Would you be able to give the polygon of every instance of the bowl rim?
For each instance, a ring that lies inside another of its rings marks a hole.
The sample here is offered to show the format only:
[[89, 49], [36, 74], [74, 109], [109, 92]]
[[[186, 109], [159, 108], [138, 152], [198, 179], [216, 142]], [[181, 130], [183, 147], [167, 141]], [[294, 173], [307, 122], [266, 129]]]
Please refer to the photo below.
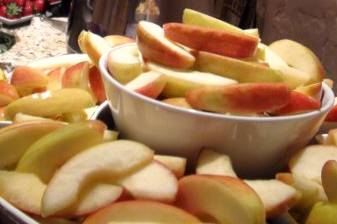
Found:
[[233, 115], [221, 114], [190, 109], [182, 108], [167, 104], [158, 100], [147, 97], [127, 89], [124, 85], [115, 80], [110, 73], [107, 68], [108, 57], [111, 52], [117, 50], [117, 49], [136, 45], [136, 43], [127, 43], [112, 48], [101, 57], [99, 61], [99, 69], [104, 79], [121, 91], [132, 97], [162, 109], [167, 110], [178, 113], [182, 113], [188, 115], [209, 118], [224, 120], [246, 121], [253, 122], [276, 122], [293, 120], [309, 118], [312, 118], [325, 113], [333, 106], [335, 99], [334, 93], [330, 87], [326, 83], [322, 82], [323, 98], [327, 98], [326, 103], [322, 105], [320, 109], [304, 113], [290, 115], [270, 117], [261, 117], [247, 116]]

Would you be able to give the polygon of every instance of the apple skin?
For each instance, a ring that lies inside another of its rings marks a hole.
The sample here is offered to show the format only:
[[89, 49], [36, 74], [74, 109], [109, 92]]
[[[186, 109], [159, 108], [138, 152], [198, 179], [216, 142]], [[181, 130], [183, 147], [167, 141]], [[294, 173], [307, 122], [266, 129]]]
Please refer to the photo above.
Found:
[[103, 82], [102, 77], [100, 72], [96, 66], [92, 66], [89, 71], [89, 79], [90, 87], [96, 98], [99, 104], [105, 101], [106, 100], [106, 96]]
[[325, 163], [322, 169], [322, 174], [321, 172], [322, 180], [322, 184], [327, 195], [328, 199], [329, 202], [332, 203], [337, 204], [337, 162], [334, 160], [330, 160]]
[[335, 105], [329, 112], [325, 119], [325, 121], [332, 122], [337, 122], [337, 105]]
[[246, 58], [251, 57], [255, 54], [258, 42], [259, 42], [258, 38], [254, 37], [250, 35], [241, 35], [231, 32], [220, 30], [196, 26], [177, 23], [168, 23], [163, 25], [164, 32], [166, 37], [171, 40], [186, 46], [193, 49], [200, 51], [204, 51], [231, 57], [240, 58]]
[[238, 84], [221, 87], [208, 87], [200, 88], [187, 92], [186, 97], [188, 103], [195, 109], [204, 110], [213, 112], [224, 113], [247, 114], [273, 111], [282, 107], [288, 104], [290, 99], [290, 94], [288, 88], [285, 84], [271, 83], [245, 83], [243, 84]]
[[89, 62], [81, 62], [79, 63], [74, 65], [67, 68], [62, 78], [62, 87], [65, 88], [81, 88], [85, 90], [89, 90], [89, 66], [90, 66]]
[[312, 209], [305, 223], [306, 224], [336, 224], [337, 216], [337, 205], [335, 204], [323, 202], [319, 202], [315, 204], [315, 205]]
[[16, 100], [20, 97], [15, 87], [7, 82], [8, 81], [1, 80], [0, 83], [0, 107], [6, 106], [7, 105], [12, 102]]
[[144, 58], [153, 61], [173, 68], [188, 69], [194, 65], [195, 59], [191, 54], [174, 44], [164, 37], [164, 33], [161, 27], [158, 26], [158, 25], [143, 21], [141, 21], [137, 27], [137, 43], [138, 47]]
[[48, 77], [49, 81], [48, 82], [47, 89], [52, 91], [62, 89], [62, 81], [63, 75], [66, 69], [65, 67], [58, 67], [52, 70], [48, 73]]

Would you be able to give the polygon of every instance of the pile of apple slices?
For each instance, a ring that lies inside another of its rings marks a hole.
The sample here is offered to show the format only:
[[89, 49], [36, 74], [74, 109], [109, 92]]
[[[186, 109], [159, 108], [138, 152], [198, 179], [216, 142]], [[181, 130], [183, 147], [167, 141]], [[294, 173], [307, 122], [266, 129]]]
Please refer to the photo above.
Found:
[[244, 115], [285, 115], [305, 112], [320, 109], [321, 87], [325, 72], [319, 60], [312, 51], [300, 44], [290, 40], [283, 40], [277, 41], [268, 46], [261, 44], [257, 30], [243, 30], [204, 14], [186, 8], [183, 15], [183, 23], [164, 23], [163, 28], [151, 22], [141, 21], [137, 27], [137, 45], [129, 45], [114, 49], [110, 54], [108, 60], [108, 69], [113, 77], [128, 89], [175, 106], [200, 110], [211, 112]]

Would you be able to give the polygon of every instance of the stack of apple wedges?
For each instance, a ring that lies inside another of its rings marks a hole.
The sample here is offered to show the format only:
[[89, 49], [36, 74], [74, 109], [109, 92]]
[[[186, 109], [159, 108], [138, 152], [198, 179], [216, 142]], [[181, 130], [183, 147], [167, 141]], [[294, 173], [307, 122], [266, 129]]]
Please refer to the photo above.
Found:
[[116, 48], [110, 52], [108, 59], [108, 68], [112, 76], [130, 90], [165, 103], [178, 107], [216, 113], [227, 114], [257, 116], [280, 116], [306, 112], [319, 109], [321, 96], [322, 82], [325, 76], [325, 72], [319, 60], [312, 51], [299, 43], [289, 40], [283, 40], [277, 41], [268, 46], [261, 43], [257, 29], [249, 30], [243, 30], [213, 17], [185, 8], [182, 23], [166, 23], [163, 27], [147, 21], [139, 21], [137, 28], [137, 44], [131, 44]]

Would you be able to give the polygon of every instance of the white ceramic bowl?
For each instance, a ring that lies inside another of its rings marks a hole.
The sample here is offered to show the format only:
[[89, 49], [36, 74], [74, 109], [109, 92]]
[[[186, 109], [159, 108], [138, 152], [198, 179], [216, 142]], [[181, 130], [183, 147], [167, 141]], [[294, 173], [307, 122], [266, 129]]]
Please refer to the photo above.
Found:
[[[306, 145], [317, 132], [327, 113], [334, 103], [334, 95], [332, 91], [327, 85], [323, 84], [324, 95], [321, 110], [296, 115], [275, 117], [256, 117], [230, 116], [185, 109], [172, 106], [146, 97], [126, 89], [110, 75], [107, 69], [108, 53], [101, 58], [99, 67], [102, 74], [109, 104], [116, 125], [122, 137], [142, 142], [151, 147], [159, 153], [183, 156], [189, 159], [189, 163], [193, 165], [201, 149], [205, 147], [215, 149], [230, 156], [237, 172], [244, 177], [264, 177], [271, 176], [285, 165], [290, 155], [296, 150]], [[123, 45], [115, 48], [110, 51], [127, 46]]]

